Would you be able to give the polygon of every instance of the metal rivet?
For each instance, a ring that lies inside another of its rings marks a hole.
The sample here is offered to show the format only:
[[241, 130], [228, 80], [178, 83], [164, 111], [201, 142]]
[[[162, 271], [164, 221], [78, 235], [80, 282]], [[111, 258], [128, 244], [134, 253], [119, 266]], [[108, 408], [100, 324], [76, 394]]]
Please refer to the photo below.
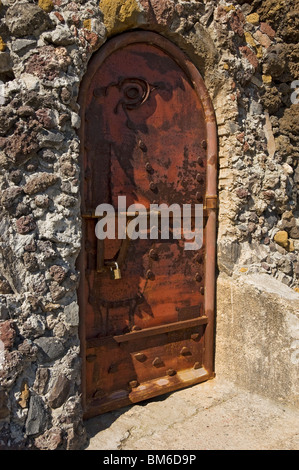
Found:
[[149, 251], [149, 257], [154, 260], [157, 260], [158, 258], [158, 252], [157, 254], [156, 250], [152, 249]]
[[191, 354], [190, 350], [186, 347], [183, 347], [180, 352], [180, 354], [185, 356], [187, 355], [191, 355]]
[[199, 172], [196, 176], [196, 180], [200, 183], [203, 183], [204, 181], [203, 174], [202, 176]]
[[204, 139], [202, 142], [202, 146], [205, 150], [207, 147], [207, 143]]
[[129, 382], [129, 386], [132, 388], [136, 388], [138, 386], [138, 382], [135, 380]]
[[97, 357], [96, 355], [88, 355], [86, 358], [87, 362], [91, 363], [95, 361]]
[[96, 97], [101, 97], [103, 96], [105, 92], [103, 91], [106, 89], [102, 88], [95, 88], [93, 92], [93, 95]]
[[200, 287], [200, 291], [199, 289], [201, 295], [204, 295], [204, 287]]
[[203, 262], [203, 256], [201, 254], [198, 254], [197, 256], [196, 254], [195, 261], [200, 264]]
[[202, 275], [200, 273], [196, 273], [195, 278], [195, 279], [197, 282], [201, 282], [202, 280]]
[[204, 166], [203, 160], [200, 156], [197, 160], [198, 164], [202, 167]]
[[141, 330], [141, 327], [137, 325], [133, 325], [131, 329], [132, 332]]
[[134, 355], [134, 357], [137, 361], [142, 362], [144, 362], [146, 359], [146, 355], [142, 353], [138, 353]]
[[196, 195], [196, 199], [200, 202], [204, 201], [203, 200], [203, 197], [201, 193], [199, 192], [197, 192]]
[[150, 186], [151, 191], [156, 191], [157, 189], [157, 187], [155, 183], [153, 181], [152, 183], [151, 181]]
[[176, 373], [177, 372], [173, 369], [168, 369], [167, 371], [167, 375], [172, 376], [174, 376]]
[[144, 142], [140, 140], [139, 143], [139, 148], [144, 152], [148, 151], [147, 150], [147, 147], [145, 143]]
[[108, 369], [108, 373], [114, 373], [118, 371], [118, 367], [117, 364], [113, 363], [115, 364], [111, 364]]
[[103, 398], [106, 394], [106, 392], [102, 389], [98, 389], [94, 392], [93, 397], [94, 398]]
[[145, 168], [147, 172], [151, 173], [153, 170], [153, 169], [152, 165], [148, 162], [145, 164]]
[[199, 362], [195, 362], [194, 366], [193, 367], [194, 369], [198, 369], [201, 368], [201, 363]]
[[192, 334], [191, 335], [191, 339], [194, 341], [198, 340], [200, 336], [199, 333], [194, 333]]
[[154, 273], [150, 270], [149, 269], [146, 273], [146, 278], [150, 280], [154, 280], [155, 278], [155, 277]]
[[153, 366], [158, 367], [162, 366], [164, 365], [162, 360], [158, 357], [157, 357], [153, 360], [152, 364]]

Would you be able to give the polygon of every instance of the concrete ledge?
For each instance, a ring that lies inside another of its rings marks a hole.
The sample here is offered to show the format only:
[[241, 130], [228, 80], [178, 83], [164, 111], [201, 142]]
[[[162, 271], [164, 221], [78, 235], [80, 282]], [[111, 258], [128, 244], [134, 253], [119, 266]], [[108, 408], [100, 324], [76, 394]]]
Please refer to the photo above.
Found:
[[248, 390], [291, 406], [299, 407], [299, 396], [298, 392], [299, 374], [299, 294], [270, 276], [263, 274], [245, 275], [237, 277], [229, 277], [223, 274], [218, 277], [217, 286], [216, 350], [216, 375], [227, 379]]

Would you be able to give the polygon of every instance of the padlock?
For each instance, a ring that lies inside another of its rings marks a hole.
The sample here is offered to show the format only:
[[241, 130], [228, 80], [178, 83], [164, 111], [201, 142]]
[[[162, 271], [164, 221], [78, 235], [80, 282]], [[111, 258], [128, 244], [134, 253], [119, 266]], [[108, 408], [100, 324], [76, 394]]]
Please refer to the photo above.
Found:
[[111, 277], [114, 281], [115, 280], [121, 279], [121, 272], [118, 266], [118, 264], [119, 263], [115, 262], [115, 268], [110, 267], [111, 273]]

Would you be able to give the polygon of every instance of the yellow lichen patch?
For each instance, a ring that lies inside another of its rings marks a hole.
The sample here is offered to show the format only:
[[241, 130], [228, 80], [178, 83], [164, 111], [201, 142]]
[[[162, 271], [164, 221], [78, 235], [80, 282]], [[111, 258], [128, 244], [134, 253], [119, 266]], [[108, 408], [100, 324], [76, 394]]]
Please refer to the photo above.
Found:
[[294, 245], [293, 241], [288, 239], [288, 234], [286, 231], [282, 230], [277, 232], [274, 237], [274, 241], [279, 245], [285, 249], [291, 252], [294, 251]]
[[6, 45], [3, 40], [1, 36], [0, 37], [0, 52], [1, 52], [5, 51], [6, 47]]
[[39, 0], [38, 2], [38, 6], [42, 9], [48, 13], [52, 11], [54, 7], [52, 0]]
[[29, 389], [27, 382], [24, 382], [22, 385], [20, 398], [19, 398], [18, 402], [21, 408], [27, 408], [30, 394]]
[[254, 25], [258, 25], [260, 20], [259, 17], [260, 16], [256, 13], [253, 13], [249, 15], [246, 18], [247, 22], [248, 22]]
[[281, 246], [286, 247], [288, 246], [288, 233], [285, 231], [278, 231], [275, 235], [274, 237], [274, 241]]
[[99, 5], [102, 12], [104, 16], [104, 23], [107, 29], [108, 35], [109, 35], [121, 32], [131, 27], [136, 26], [138, 17], [141, 11], [139, 6], [136, 0], [114, 0], [112, 3], [111, 0], [101, 0]]
[[228, 5], [230, 6], [223, 6], [223, 9], [228, 12], [232, 10], [235, 10], [235, 7], [232, 5]]
[[248, 270], [248, 268], [246, 267], [241, 267], [239, 271], [243, 273], [247, 272]]
[[270, 75], [262, 75], [262, 79], [264, 84], [271, 84], [272, 82], [272, 76]]
[[247, 44], [255, 48], [256, 47], [256, 43], [253, 37], [249, 32], [245, 32], [244, 35], [245, 33], [245, 39]]
[[295, 287], [294, 290], [299, 293], [299, 287]]
[[91, 31], [91, 19], [85, 19], [83, 22], [83, 27], [88, 30]]
[[[256, 49], [256, 54], [258, 59], [261, 59], [263, 56], [263, 50], [261, 46], [257, 46]], [[272, 82], [272, 78], [271, 76], [271, 80]]]
[[223, 63], [223, 67], [225, 70], [229, 70], [229, 65], [225, 63], [224, 65]]

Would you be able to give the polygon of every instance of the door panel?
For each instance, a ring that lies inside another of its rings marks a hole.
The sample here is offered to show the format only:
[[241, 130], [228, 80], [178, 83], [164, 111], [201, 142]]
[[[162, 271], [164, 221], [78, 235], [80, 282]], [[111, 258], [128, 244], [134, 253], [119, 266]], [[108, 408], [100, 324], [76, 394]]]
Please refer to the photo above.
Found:
[[[81, 284], [79, 293], [81, 316], [81, 340], [84, 357], [85, 408], [87, 417], [208, 379], [213, 376], [213, 346], [215, 234], [216, 160], [216, 139], [215, 122], [210, 101], [200, 75], [179, 49], [168, 41], [153, 33], [137, 32], [124, 34], [110, 41], [93, 58], [81, 87], [80, 99], [82, 122], [81, 126], [83, 246], [80, 258]], [[171, 229], [169, 239], [163, 239], [159, 231], [157, 239], [151, 239], [149, 227], [144, 233], [146, 239], [98, 241], [95, 235], [96, 218], [94, 214], [98, 204], [109, 203], [117, 210], [119, 196], [126, 196], [126, 212], [131, 204], [143, 204], [149, 211], [152, 204], [178, 204], [181, 209], [184, 204], [206, 204], [203, 243], [199, 251], [185, 250], [183, 238], [174, 239]], [[111, 280], [111, 263], [118, 261], [122, 279]]]

